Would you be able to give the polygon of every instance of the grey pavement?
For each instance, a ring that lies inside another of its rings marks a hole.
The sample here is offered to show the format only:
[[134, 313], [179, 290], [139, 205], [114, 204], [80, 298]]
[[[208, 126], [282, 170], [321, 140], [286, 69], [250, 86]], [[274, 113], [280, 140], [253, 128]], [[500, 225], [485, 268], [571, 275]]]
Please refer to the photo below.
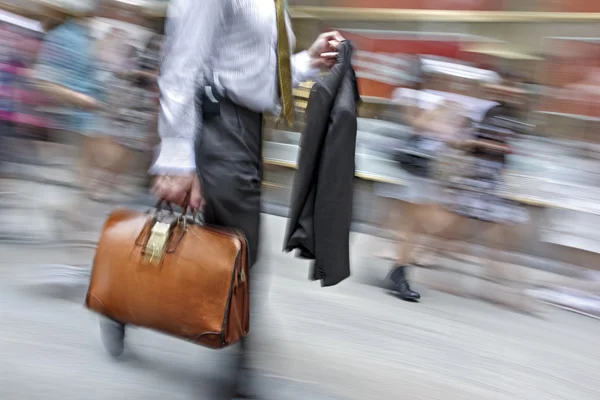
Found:
[[[257, 284], [253, 287], [259, 304], [254, 307], [253, 328], [255, 378], [266, 398], [276, 400], [299, 399], [491, 399], [600, 399], [600, 356], [596, 343], [598, 321], [535, 302], [535, 315], [520, 313], [476, 298], [501, 302], [512, 294], [477, 278], [482, 272], [467, 259], [452, 261], [453, 272], [412, 271], [416, 288], [424, 294], [421, 304], [404, 303], [388, 293], [382, 282], [391, 264], [373, 256], [382, 243], [375, 237], [356, 233], [352, 235], [352, 278], [336, 287], [325, 289], [307, 279], [309, 263], [280, 252], [286, 219], [265, 215], [261, 266], [254, 273]], [[37, 166], [33, 174], [45, 170], [38, 183], [6, 178], [0, 181], [0, 355], [0, 399], [164, 399], [217, 399], [230, 382], [230, 368], [236, 349], [214, 352], [140, 328], [128, 332], [128, 351], [124, 361], [113, 363], [104, 353], [98, 336], [98, 319], [83, 308], [82, 301], [95, 243], [104, 216], [117, 204], [148, 204], [149, 198], [123, 195], [110, 204], [96, 203], [79, 207], [89, 220], [86, 231], [57, 236], [59, 226], [51, 211], [73, 195], [72, 172]], [[600, 284], [574, 276], [560, 276], [547, 271], [522, 268], [521, 274], [527, 287], [568, 287], [600, 295]], [[457, 297], [434, 289], [461, 294]], [[474, 276], [464, 277], [473, 270], [478, 270]]]
[[[400, 399], [481, 400], [494, 399], [595, 400], [600, 398], [600, 350], [597, 345], [598, 320], [543, 306], [537, 316], [520, 313], [485, 302], [445, 294], [417, 284], [424, 297], [420, 304], [402, 302], [379, 286], [365, 283], [382, 281], [390, 265], [371, 256], [371, 238], [358, 234], [352, 235], [352, 278], [335, 287], [327, 289], [307, 280], [308, 264], [280, 251], [286, 219], [265, 215], [261, 262], [254, 274], [255, 304], [253, 308], [253, 365], [265, 398], [277, 400], [298, 399]], [[229, 366], [237, 349], [215, 352], [144, 329], [133, 329], [128, 332], [128, 351], [123, 361], [113, 362], [104, 354], [98, 335], [97, 317], [83, 308], [81, 300], [85, 291], [85, 270], [93, 255], [93, 248], [80, 244], [65, 246], [33, 246], [5, 244], [0, 247], [0, 305], [0, 399], [62, 399], [216, 399], [231, 377]], [[58, 297], [41, 289], [53, 284], [46, 279], [62, 264], [70, 264], [78, 285], [55, 286], [54, 291], [72, 292], [70, 296]]]

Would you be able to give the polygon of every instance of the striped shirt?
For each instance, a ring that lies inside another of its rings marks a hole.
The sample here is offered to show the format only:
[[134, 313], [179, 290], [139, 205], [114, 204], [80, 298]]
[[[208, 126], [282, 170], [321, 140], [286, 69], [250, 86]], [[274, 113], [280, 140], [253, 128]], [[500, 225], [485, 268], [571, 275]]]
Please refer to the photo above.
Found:
[[[172, 0], [169, 9], [164, 56], [159, 83], [161, 99], [159, 121], [159, 132], [162, 140], [160, 153], [152, 172], [167, 173], [184, 173], [195, 169], [194, 144], [199, 122], [195, 101], [195, 92], [202, 82], [211, 81], [236, 103], [256, 112], [270, 112], [278, 106], [276, 9], [274, 0]], [[293, 81], [295, 85], [317, 74], [309, 65], [309, 58], [305, 51], [292, 56]], [[295, 42], [288, 17], [288, 30], [292, 49]]]
[[[76, 92], [98, 99], [101, 92], [101, 88], [97, 79], [93, 47], [94, 41], [90, 34], [89, 27], [75, 20], [69, 20], [48, 33], [45, 37], [35, 68], [35, 75], [38, 79], [65, 87]], [[94, 114], [74, 107], [60, 107], [53, 110], [53, 127], [57, 129], [63, 129], [75, 132], [89, 134], [95, 122]]]

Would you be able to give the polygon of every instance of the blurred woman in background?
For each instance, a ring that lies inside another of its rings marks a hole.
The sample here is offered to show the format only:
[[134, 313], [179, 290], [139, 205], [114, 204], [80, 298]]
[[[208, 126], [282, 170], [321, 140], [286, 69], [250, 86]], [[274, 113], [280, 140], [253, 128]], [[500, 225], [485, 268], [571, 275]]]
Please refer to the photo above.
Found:
[[416, 167], [407, 164], [413, 163], [400, 161], [407, 172], [407, 185], [401, 187], [396, 185], [380, 185], [377, 191], [379, 196], [400, 200], [403, 203], [396, 203], [393, 207], [401, 207], [402, 220], [400, 230], [397, 256], [395, 265], [389, 275], [389, 279], [393, 282], [396, 293], [402, 300], [417, 301], [421, 295], [410, 288], [406, 269], [415, 262], [414, 251], [418, 234], [426, 229], [423, 225], [441, 225], [443, 221], [436, 221], [441, 192], [438, 183], [431, 173], [430, 162], [427, 157], [435, 158], [437, 154], [443, 152], [447, 141], [451, 140], [463, 121], [459, 105], [445, 101], [442, 97], [430, 94], [422, 90], [423, 76], [422, 61], [416, 57], [412, 61], [410, 72], [415, 85], [411, 88], [404, 88], [395, 93], [402, 107], [405, 123], [413, 129], [412, 135], [408, 142], [403, 143], [398, 151], [404, 157], [410, 153]]
[[509, 156], [512, 152], [511, 142], [515, 140], [519, 133], [526, 131], [527, 126], [520, 118], [525, 92], [515, 88], [511, 81], [506, 79], [500, 85], [493, 85], [494, 94], [492, 97], [500, 103], [491, 108], [480, 122], [471, 129], [465, 131], [466, 135], [454, 144], [463, 151], [465, 161], [459, 173], [450, 176], [444, 186], [442, 198], [444, 208], [464, 221], [473, 221], [476, 235], [483, 236], [489, 253], [485, 261], [488, 265], [491, 278], [504, 283], [516, 283], [519, 279], [505, 279], [505, 266], [501, 265], [500, 252], [507, 250], [508, 236], [514, 228], [522, 226], [529, 221], [529, 215], [523, 206], [505, 196], [504, 177]]
[[[56, 210], [58, 220], [84, 227], [87, 216], [81, 207], [94, 188], [89, 184], [93, 181], [94, 164], [98, 138], [94, 130], [96, 114], [102, 103], [102, 89], [97, 80], [97, 65], [93, 50], [95, 45], [91, 26], [92, 20], [97, 14], [99, 10], [94, 2], [79, 1], [74, 9], [48, 7], [48, 14], [57, 17], [52, 19], [61, 24], [46, 34], [38, 58], [34, 74], [38, 88], [44, 92], [53, 103], [46, 115], [50, 118], [52, 131], [63, 143], [73, 139], [77, 143], [80, 166], [78, 170], [82, 198], [77, 198]], [[75, 14], [78, 17], [68, 17]]]
[[[157, 95], [156, 85], [160, 47], [160, 36], [153, 36], [141, 54], [134, 46], [128, 45], [125, 37], [118, 31], [112, 33], [113, 37], [109, 37], [107, 46], [102, 47], [103, 72], [101, 81], [106, 90], [105, 107], [101, 113], [100, 124], [96, 127], [98, 134], [104, 137], [101, 154], [104, 177], [102, 184], [105, 196], [119, 189], [119, 178], [128, 172], [133, 160], [137, 159], [139, 154], [149, 154], [156, 143], [156, 135]], [[99, 191], [96, 195], [102, 195]]]
[[10, 26], [0, 20], [0, 139], [3, 145], [0, 151], [4, 159], [9, 159], [11, 155], [7, 148], [7, 144], [4, 140], [5, 137], [11, 136], [15, 133], [17, 121], [16, 120], [20, 105], [15, 94], [21, 85], [20, 69], [26, 67], [19, 58], [19, 51], [18, 44], [19, 38], [17, 34], [11, 31]]
[[[394, 198], [403, 201], [400, 242], [395, 266], [389, 276], [399, 297], [405, 300], [416, 300], [420, 296], [410, 288], [406, 275], [406, 269], [411, 265], [427, 266], [436, 263], [431, 258], [443, 243], [429, 243], [427, 254], [421, 254], [418, 261], [415, 254], [417, 239], [423, 234], [428, 241], [436, 239], [456, 239], [459, 235], [464, 236], [469, 220], [443, 206], [445, 193], [444, 184], [448, 171], [442, 171], [445, 161], [456, 159], [457, 153], [465, 141], [471, 139], [471, 134], [475, 121], [480, 121], [486, 112], [499, 103], [443, 91], [423, 90], [421, 83], [424, 78], [422, 67], [422, 61], [417, 59], [413, 66], [411, 74], [418, 83], [411, 89], [401, 89], [397, 92], [399, 100], [403, 107], [405, 123], [413, 128], [412, 136], [398, 151], [398, 160], [408, 174], [407, 185], [395, 189]], [[451, 176], [458, 171], [449, 171]], [[495, 76], [487, 79], [499, 78]]]

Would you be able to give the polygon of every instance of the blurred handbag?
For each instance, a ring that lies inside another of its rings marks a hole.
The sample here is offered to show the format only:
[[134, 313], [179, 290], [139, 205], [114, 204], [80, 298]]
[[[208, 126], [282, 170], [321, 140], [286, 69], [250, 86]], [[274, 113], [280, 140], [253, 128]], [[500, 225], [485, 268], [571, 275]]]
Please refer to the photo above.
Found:
[[395, 150], [395, 159], [405, 171], [413, 175], [421, 177], [429, 177], [432, 172], [432, 166], [437, 156], [439, 148], [439, 141], [417, 134], [413, 134], [407, 139], [401, 147]]
[[195, 216], [189, 215], [184, 211], [183, 215], [163, 210], [160, 205], [146, 213], [124, 209], [114, 211], [108, 218], [103, 228], [95, 256], [85, 305], [90, 309], [124, 325], [133, 325], [152, 329], [216, 349], [237, 343], [249, 333], [249, 313], [248, 252], [245, 236], [239, 231], [203, 225]]
[[464, 150], [449, 147], [436, 159], [432, 173], [432, 177], [436, 179], [442, 186], [451, 187], [459, 183], [463, 179], [472, 176], [474, 172], [474, 157]]

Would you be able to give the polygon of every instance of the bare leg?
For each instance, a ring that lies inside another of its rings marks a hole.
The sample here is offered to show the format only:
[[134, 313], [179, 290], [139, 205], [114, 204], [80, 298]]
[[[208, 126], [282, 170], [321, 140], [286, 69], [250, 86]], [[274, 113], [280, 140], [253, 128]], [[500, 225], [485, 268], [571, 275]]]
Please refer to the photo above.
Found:
[[391, 246], [391, 242], [394, 242], [398, 240], [397, 226], [400, 226], [398, 215], [404, 206], [400, 201], [383, 197], [377, 199], [377, 205], [371, 213], [371, 223], [379, 228], [382, 233], [381, 237], [374, 236], [370, 241], [372, 244], [373, 254], [379, 258], [389, 260], [396, 260], [396, 246]]
[[414, 245], [416, 234], [417, 223], [420, 210], [420, 205], [417, 204], [407, 203], [407, 210], [403, 225], [403, 235], [402, 233], [403, 240], [399, 240], [398, 255], [397, 260], [397, 265], [405, 265], [411, 263], [414, 250]]
[[505, 281], [505, 277], [502, 263], [499, 262], [499, 258], [500, 251], [504, 248], [505, 234], [505, 230], [503, 225], [489, 222], [485, 234], [486, 242], [485, 242], [488, 252], [488, 254], [485, 261], [489, 269], [489, 276], [498, 283], [502, 283]]
[[108, 147], [111, 153], [111, 164], [107, 166], [106, 170], [107, 172], [107, 178], [106, 182], [108, 190], [113, 192], [117, 190], [123, 176], [127, 171], [135, 155], [133, 151], [113, 140], [112, 140]]
[[389, 277], [395, 285], [395, 289], [399, 297], [404, 300], [413, 301], [420, 299], [420, 294], [412, 290], [409, 285], [406, 275], [406, 266], [411, 262], [414, 249], [414, 242], [415, 230], [417, 226], [416, 221], [418, 217], [418, 211], [419, 205], [411, 204], [408, 209], [404, 223], [404, 228], [405, 236], [403, 241], [399, 241], [399, 252], [396, 266], [390, 273]]
[[[505, 264], [502, 272], [506, 283], [510, 286], [512, 296], [514, 299], [510, 305], [520, 311], [531, 313], [537, 312], [535, 302], [528, 296], [527, 291], [529, 285], [526, 270], [523, 266], [510, 264], [508, 265]], [[514, 237], [518, 238], [526, 230], [524, 225], [510, 225], [506, 224], [501, 226], [503, 233], [504, 242], [503, 243], [505, 249], [509, 237]]]
[[428, 243], [432, 241], [431, 235], [444, 237], [462, 227], [463, 219], [458, 215], [448, 212], [438, 205], [430, 204], [409, 204], [408, 212], [406, 214], [406, 220], [404, 226], [404, 240], [400, 242], [399, 252], [397, 261], [398, 265], [404, 265], [414, 262], [414, 256], [417, 239], [420, 234], [424, 234]]
[[455, 240], [463, 235], [465, 226], [468, 221], [466, 218], [446, 210], [442, 207], [438, 205], [429, 205], [424, 211], [419, 218], [422, 224], [422, 230], [426, 233], [425, 240], [426, 256], [421, 260], [420, 265], [433, 265], [438, 262], [437, 257], [451, 240]]
[[129, 150], [110, 137], [105, 137], [98, 140], [95, 147], [95, 154], [98, 159], [98, 164], [100, 164], [102, 177], [99, 181], [99, 190], [94, 195], [94, 200], [105, 200], [114, 192], [119, 181], [120, 177], [129, 165], [132, 157]]
[[430, 205], [421, 216], [420, 221], [422, 224], [422, 231], [426, 233], [425, 238], [423, 254], [419, 259], [419, 265], [423, 267], [427, 267], [436, 269], [440, 267], [450, 268], [450, 270], [441, 270], [434, 272], [422, 272], [431, 285], [445, 292], [452, 293], [461, 296], [466, 295], [466, 278], [460, 274], [455, 273], [456, 264], [444, 260], [441, 256], [444, 251], [452, 253], [452, 250], [449, 245], [459, 238], [464, 236], [466, 226], [469, 220], [457, 214], [450, 212], [439, 205]]
[[519, 296], [515, 292], [513, 283], [508, 277], [506, 269], [510, 267], [501, 262], [500, 255], [505, 246], [506, 232], [506, 226], [496, 223], [486, 223], [485, 240], [486, 238], [487, 256], [483, 261], [485, 267], [488, 271], [484, 275], [492, 282], [485, 285], [490, 287], [489, 293], [485, 293], [484, 297], [497, 303], [511, 307], [516, 308], [515, 298]]
[[95, 157], [95, 150], [99, 139], [90, 137], [83, 137], [80, 160], [80, 169], [79, 174], [80, 186], [83, 196], [90, 197], [94, 192], [97, 185], [95, 180], [95, 176], [97, 171], [97, 165]]
[[69, 230], [74, 226], [81, 229], [85, 226], [82, 209], [84, 209], [89, 205], [89, 201], [95, 190], [94, 176], [96, 172], [96, 161], [94, 151], [98, 139], [92, 137], [82, 136], [79, 151], [79, 168], [78, 172], [79, 188], [72, 199], [70, 199], [56, 210], [56, 220], [64, 222], [70, 225]]

